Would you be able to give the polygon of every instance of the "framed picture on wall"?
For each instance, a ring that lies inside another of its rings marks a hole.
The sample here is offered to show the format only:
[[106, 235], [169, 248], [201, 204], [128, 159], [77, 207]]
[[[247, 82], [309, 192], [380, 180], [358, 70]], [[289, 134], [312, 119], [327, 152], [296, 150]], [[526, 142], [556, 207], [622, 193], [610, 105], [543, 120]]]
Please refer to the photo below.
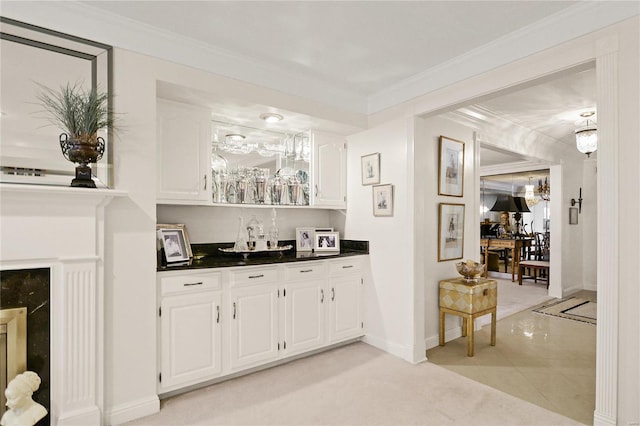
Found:
[[393, 216], [393, 207], [394, 202], [393, 185], [391, 184], [385, 184], [381, 185], [373, 185], [373, 212], [374, 216]]
[[463, 258], [464, 236], [464, 228], [465, 204], [457, 204], [439, 203], [438, 255], [438, 262], [459, 259]]
[[367, 185], [376, 184], [380, 183], [380, 153], [375, 153], [367, 155], [361, 157], [361, 163], [362, 185]]
[[438, 194], [441, 195], [463, 197], [464, 167], [464, 151], [465, 143], [445, 136], [440, 136], [439, 153], [439, 165]]

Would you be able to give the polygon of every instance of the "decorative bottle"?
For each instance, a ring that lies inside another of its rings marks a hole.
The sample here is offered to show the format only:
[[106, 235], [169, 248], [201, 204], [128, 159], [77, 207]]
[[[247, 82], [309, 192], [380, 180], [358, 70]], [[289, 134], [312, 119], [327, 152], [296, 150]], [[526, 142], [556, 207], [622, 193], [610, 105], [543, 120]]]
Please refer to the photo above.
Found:
[[239, 226], [236, 238], [234, 245], [234, 251], [238, 252], [243, 251], [247, 251], [248, 248], [247, 243], [247, 230], [244, 225], [244, 217], [240, 215], [239, 220]]
[[271, 217], [271, 223], [268, 234], [269, 240], [269, 246], [272, 250], [278, 247], [278, 229], [276, 223], [276, 212], [275, 208], [272, 208]]

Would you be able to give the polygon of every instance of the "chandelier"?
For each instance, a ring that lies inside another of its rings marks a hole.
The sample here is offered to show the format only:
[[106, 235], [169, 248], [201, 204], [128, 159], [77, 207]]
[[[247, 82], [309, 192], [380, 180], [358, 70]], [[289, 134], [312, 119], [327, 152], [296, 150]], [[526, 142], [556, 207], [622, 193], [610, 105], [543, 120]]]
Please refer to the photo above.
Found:
[[[597, 128], [594, 121], [591, 125], [588, 119], [586, 121], [586, 125], [575, 130], [576, 142], [577, 149], [582, 153], [586, 154], [589, 159], [590, 154], [597, 150]], [[585, 118], [593, 116], [596, 112], [590, 111], [580, 114], [580, 115]]]
[[548, 178], [545, 178], [544, 183], [545, 184], [543, 184], [541, 179], [539, 179], [538, 187], [538, 191], [541, 199], [545, 201], [550, 201], [550, 186], [548, 182]]
[[525, 200], [528, 207], [532, 207], [536, 205], [540, 201], [535, 195], [534, 190], [534, 186], [531, 182], [531, 176], [529, 179], [529, 184], [525, 186]]

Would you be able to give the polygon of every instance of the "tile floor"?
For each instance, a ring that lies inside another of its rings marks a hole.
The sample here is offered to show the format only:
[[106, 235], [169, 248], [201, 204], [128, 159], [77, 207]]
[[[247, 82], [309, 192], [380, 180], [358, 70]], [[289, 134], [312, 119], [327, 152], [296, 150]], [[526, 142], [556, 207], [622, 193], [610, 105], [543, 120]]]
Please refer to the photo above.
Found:
[[[586, 323], [534, 313], [528, 309], [499, 320], [497, 324], [497, 343], [495, 347], [490, 346], [490, 327], [485, 326], [475, 334], [475, 357], [466, 357], [466, 337], [447, 342], [446, 347], [437, 347], [427, 351], [427, 357], [429, 361], [469, 378], [585, 424], [593, 424], [593, 413], [595, 406], [595, 376], [596, 326]], [[572, 295], [596, 300], [596, 292], [582, 291]]]

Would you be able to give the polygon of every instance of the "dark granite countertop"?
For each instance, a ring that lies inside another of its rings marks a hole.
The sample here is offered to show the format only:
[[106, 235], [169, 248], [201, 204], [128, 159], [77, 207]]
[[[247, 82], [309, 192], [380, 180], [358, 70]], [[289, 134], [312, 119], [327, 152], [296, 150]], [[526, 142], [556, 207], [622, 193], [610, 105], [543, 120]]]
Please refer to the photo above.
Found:
[[158, 266], [157, 271], [190, 270], [194, 269], [217, 268], [258, 265], [282, 263], [346, 257], [358, 255], [367, 255], [369, 251], [369, 241], [345, 240], [340, 240], [340, 253], [325, 253], [303, 252], [296, 253], [294, 240], [279, 241], [280, 246], [292, 245], [292, 249], [281, 252], [262, 252], [250, 253], [246, 260], [241, 253], [223, 253], [218, 248], [229, 248], [234, 247], [232, 243], [191, 244], [194, 257], [187, 263], [168, 266]]

